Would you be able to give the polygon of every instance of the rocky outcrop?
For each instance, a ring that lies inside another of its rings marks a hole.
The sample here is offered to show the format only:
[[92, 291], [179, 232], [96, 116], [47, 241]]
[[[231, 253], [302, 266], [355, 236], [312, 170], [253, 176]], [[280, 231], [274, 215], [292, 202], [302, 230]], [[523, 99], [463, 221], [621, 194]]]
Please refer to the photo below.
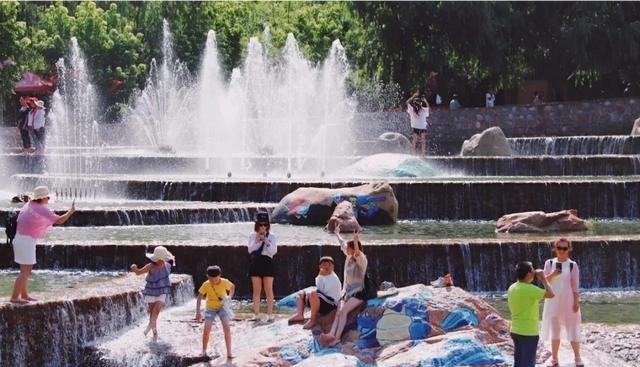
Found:
[[272, 212], [271, 218], [272, 222], [306, 225], [326, 225], [339, 203], [343, 201], [349, 201], [353, 206], [358, 223], [362, 225], [376, 225], [396, 223], [398, 215], [398, 202], [391, 187], [388, 183], [372, 183], [359, 186], [333, 189], [309, 187], [297, 189], [284, 197]]
[[516, 233], [539, 232], [570, 231], [580, 231], [587, 230], [586, 222], [578, 217], [577, 210], [572, 209], [549, 213], [538, 211], [508, 214], [501, 217], [496, 224], [496, 232], [501, 233]]
[[492, 127], [479, 133], [464, 141], [462, 146], [461, 153], [462, 156], [512, 156], [512, 149], [503, 132], [500, 127]]

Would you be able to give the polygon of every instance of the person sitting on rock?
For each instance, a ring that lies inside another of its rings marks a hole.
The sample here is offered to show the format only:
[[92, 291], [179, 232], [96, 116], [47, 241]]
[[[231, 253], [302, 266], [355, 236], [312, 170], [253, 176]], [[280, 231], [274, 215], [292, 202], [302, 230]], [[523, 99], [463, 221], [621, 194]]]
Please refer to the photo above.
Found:
[[359, 232], [353, 231], [353, 239], [346, 243], [339, 233], [339, 227], [337, 227], [335, 233], [340, 243], [342, 250], [346, 256], [344, 271], [344, 280], [341, 300], [336, 315], [329, 333], [320, 335], [320, 342], [324, 345], [333, 346], [339, 343], [347, 321], [348, 314], [353, 310], [361, 306], [363, 302], [367, 300], [365, 285], [365, 279], [368, 262], [366, 256], [362, 251], [361, 243], [359, 239]]
[[316, 325], [318, 316], [324, 316], [336, 309], [340, 298], [342, 285], [338, 277], [334, 271], [334, 259], [330, 256], [322, 256], [319, 262], [319, 273], [315, 280], [316, 286], [316, 290], [310, 291], [299, 291], [296, 297], [296, 314], [289, 319], [289, 323], [296, 323], [304, 320], [304, 312], [305, 306], [309, 306], [311, 310], [310, 320], [302, 327], [305, 329], [311, 329]]

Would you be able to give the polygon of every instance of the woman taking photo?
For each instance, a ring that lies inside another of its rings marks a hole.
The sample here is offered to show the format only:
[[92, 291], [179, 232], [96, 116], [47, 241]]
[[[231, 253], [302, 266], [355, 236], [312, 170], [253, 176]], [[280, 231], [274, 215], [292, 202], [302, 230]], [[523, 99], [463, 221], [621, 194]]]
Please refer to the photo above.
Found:
[[275, 236], [269, 232], [270, 228], [269, 217], [268, 213], [262, 212], [256, 214], [256, 220], [254, 226], [254, 232], [250, 235], [248, 243], [248, 251], [250, 255], [249, 275], [251, 279], [253, 292], [252, 296], [254, 316], [253, 320], [260, 320], [260, 302], [262, 290], [264, 289], [267, 306], [267, 322], [273, 321], [272, 317], [274, 302], [273, 283], [275, 275], [275, 267], [273, 257], [277, 252], [277, 246]]
[[569, 254], [572, 250], [572, 244], [568, 239], [560, 238], [554, 242], [551, 250], [555, 252], [556, 257], [545, 262], [544, 271], [545, 276], [553, 289], [555, 296], [554, 298], [545, 299], [543, 311], [540, 337], [541, 341], [551, 341], [552, 360], [548, 367], [558, 367], [558, 353], [561, 339], [569, 340], [574, 352], [575, 363], [577, 367], [583, 366], [580, 355], [580, 336], [581, 316], [579, 298], [579, 269], [577, 263], [569, 258]]
[[16, 233], [13, 243], [14, 259], [20, 266], [20, 273], [15, 282], [13, 291], [10, 302], [22, 304], [37, 300], [29, 296], [28, 291], [28, 280], [34, 264], [36, 263], [36, 242], [45, 237], [46, 233], [53, 224], [62, 224], [66, 222], [75, 211], [75, 202], [66, 213], [61, 216], [57, 215], [46, 206], [49, 202], [50, 197], [47, 186], [39, 186], [34, 189], [32, 199], [26, 204], [22, 208], [18, 216]]

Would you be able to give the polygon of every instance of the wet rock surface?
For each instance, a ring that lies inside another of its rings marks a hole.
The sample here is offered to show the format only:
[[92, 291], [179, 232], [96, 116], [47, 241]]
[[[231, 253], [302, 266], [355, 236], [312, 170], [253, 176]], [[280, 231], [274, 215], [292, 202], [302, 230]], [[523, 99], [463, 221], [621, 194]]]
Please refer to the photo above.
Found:
[[[348, 328], [337, 347], [322, 347], [317, 341], [317, 331], [302, 330], [302, 325], [287, 325], [288, 314], [278, 314], [274, 323], [246, 321], [247, 315], [238, 311], [232, 325], [233, 345], [232, 352], [235, 358], [227, 359], [219, 320], [214, 323], [207, 355], [201, 355], [201, 340], [203, 324], [194, 322], [195, 300], [160, 313], [158, 339], [143, 336], [145, 321], [141, 321], [130, 328], [108, 338], [101, 339], [86, 349], [85, 361], [99, 367], [150, 366], [344, 366], [362, 367], [371, 366], [439, 366], [444, 367], [467, 366], [511, 366], [513, 349], [508, 332], [508, 322], [497, 315], [492, 307], [480, 299], [456, 287], [436, 288], [421, 285], [399, 288], [399, 295], [369, 301], [368, 307], [357, 316], [355, 325]], [[583, 344], [583, 360], [586, 365], [626, 367], [634, 366], [604, 351], [595, 349], [588, 343]], [[574, 367], [573, 356], [568, 345], [562, 344], [560, 355], [560, 367]], [[538, 353], [537, 366], [545, 366], [551, 355], [541, 343]]]
[[508, 214], [499, 218], [496, 224], [496, 232], [501, 233], [516, 233], [539, 232], [572, 231], [585, 231], [588, 229], [585, 221], [579, 218], [576, 210], [571, 209], [550, 213], [546, 213], [541, 211], [537, 211]]
[[616, 325], [594, 324], [583, 324], [583, 343], [633, 365], [637, 365], [640, 360], [640, 325]]

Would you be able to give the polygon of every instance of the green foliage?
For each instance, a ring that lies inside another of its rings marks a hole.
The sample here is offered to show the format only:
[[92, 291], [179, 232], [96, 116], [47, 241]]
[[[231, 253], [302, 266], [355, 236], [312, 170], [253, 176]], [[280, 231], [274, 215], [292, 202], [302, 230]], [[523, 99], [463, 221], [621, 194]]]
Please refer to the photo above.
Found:
[[[378, 93], [385, 101], [372, 104], [373, 108], [387, 108], [405, 95], [420, 89], [424, 91], [429, 71], [439, 71], [441, 93], [446, 100], [455, 90], [467, 104], [480, 104], [485, 89], [515, 87], [524, 79], [547, 79], [558, 89], [568, 83], [578, 86], [598, 88], [615, 95], [622, 81], [640, 82], [640, 5], [636, 2], [238, 2], [135, 1], [29, 2], [1, 1], [0, 6], [0, 87], [5, 95], [24, 70], [51, 74], [55, 61], [68, 55], [69, 39], [75, 36], [87, 58], [94, 80], [108, 105], [126, 101], [134, 89], [143, 86], [151, 59], [161, 57], [162, 19], [167, 19], [174, 34], [176, 54], [194, 72], [198, 69], [208, 30], [215, 30], [224, 71], [227, 76], [241, 63], [250, 37], [258, 37], [270, 47], [273, 54], [279, 53], [289, 33], [293, 33], [307, 58], [318, 63], [325, 58], [333, 40], [340, 39], [352, 64], [352, 87], [359, 89], [365, 98], [372, 101]], [[270, 40], [261, 39], [268, 25]]]
[[18, 64], [21, 53], [29, 43], [28, 38], [25, 38], [26, 26], [24, 22], [18, 20], [18, 3], [14, 1], [7, 1], [5, 2], [0, 2], [0, 38], [0, 90], [4, 93], [10, 90], [13, 84], [20, 79], [20, 73], [22, 69], [22, 65]]

